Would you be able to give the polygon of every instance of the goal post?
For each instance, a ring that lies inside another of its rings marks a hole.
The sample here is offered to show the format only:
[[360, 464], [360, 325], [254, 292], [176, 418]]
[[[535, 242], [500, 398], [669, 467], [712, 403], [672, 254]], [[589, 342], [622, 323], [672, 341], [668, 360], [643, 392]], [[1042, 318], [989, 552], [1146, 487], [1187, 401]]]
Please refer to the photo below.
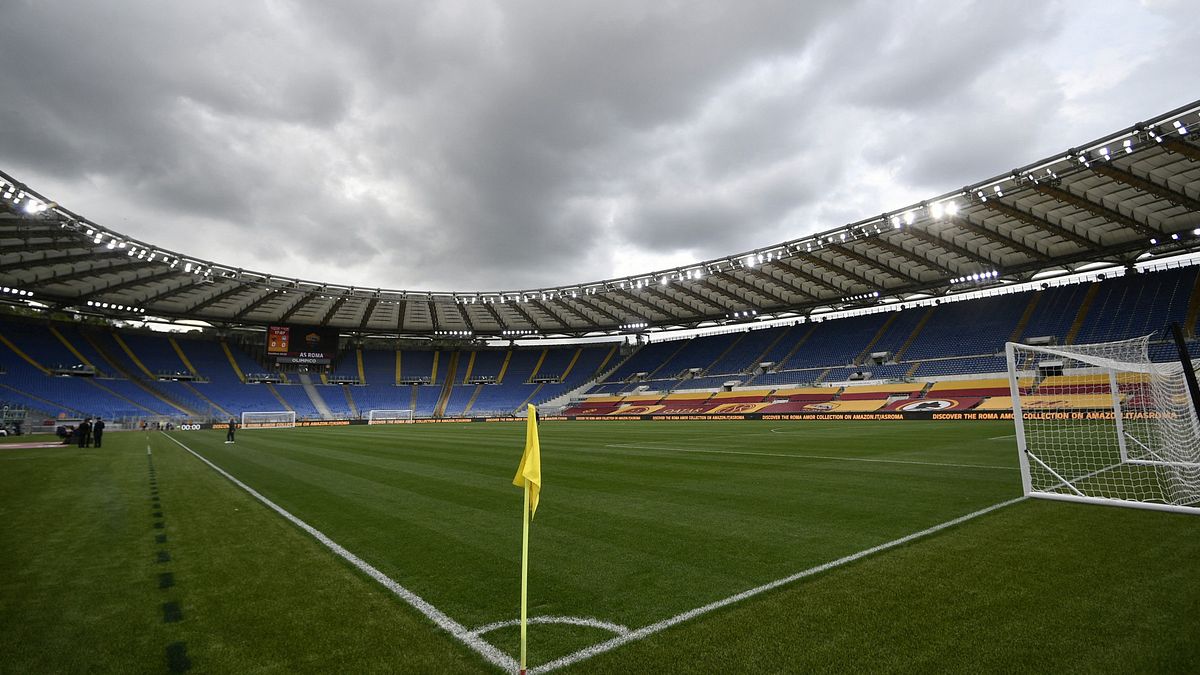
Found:
[[1154, 362], [1150, 357], [1150, 336], [1115, 342], [1060, 346], [1037, 346], [1006, 343], [1009, 383], [1024, 492], [1027, 496], [1200, 514], [1200, 424], [1187, 387], [1186, 370], [1192, 368], [1190, 361]]
[[243, 411], [241, 417], [241, 425], [242, 429], [283, 428], [294, 428], [296, 424], [296, 413], [292, 411]]
[[396, 424], [411, 423], [413, 420], [413, 409], [371, 409], [368, 413], [367, 423], [370, 425], [383, 424]]

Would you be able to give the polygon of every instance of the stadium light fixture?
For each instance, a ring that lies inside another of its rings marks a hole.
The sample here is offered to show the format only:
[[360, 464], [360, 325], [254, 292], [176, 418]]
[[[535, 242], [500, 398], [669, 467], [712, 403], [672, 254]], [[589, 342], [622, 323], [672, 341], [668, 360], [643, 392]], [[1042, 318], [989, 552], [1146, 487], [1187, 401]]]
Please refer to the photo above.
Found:
[[1188, 131], [1187, 127], [1179, 120], [1173, 121], [1173, 125], [1179, 134], [1180, 135], [1187, 135]]
[[904, 214], [904, 221], [906, 225], [912, 225], [915, 221], [915, 213], [910, 210]]
[[117, 242], [115, 239], [111, 239], [108, 243], [106, 248], [111, 250], [116, 248], [117, 244]]
[[1133, 149], [1132, 145], [1133, 145], [1132, 139], [1125, 139], [1123, 142], [1123, 148], [1126, 154], [1133, 154]]

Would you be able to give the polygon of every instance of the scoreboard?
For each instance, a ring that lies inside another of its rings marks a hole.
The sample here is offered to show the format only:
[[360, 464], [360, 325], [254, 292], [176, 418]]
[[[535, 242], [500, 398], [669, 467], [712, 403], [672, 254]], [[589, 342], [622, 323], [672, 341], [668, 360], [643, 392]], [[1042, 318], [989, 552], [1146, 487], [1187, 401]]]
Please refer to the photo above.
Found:
[[338, 355], [338, 330], [325, 327], [297, 326], [269, 326], [267, 334], [267, 356], [275, 358], [277, 363], [288, 363], [322, 365], [328, 364]]

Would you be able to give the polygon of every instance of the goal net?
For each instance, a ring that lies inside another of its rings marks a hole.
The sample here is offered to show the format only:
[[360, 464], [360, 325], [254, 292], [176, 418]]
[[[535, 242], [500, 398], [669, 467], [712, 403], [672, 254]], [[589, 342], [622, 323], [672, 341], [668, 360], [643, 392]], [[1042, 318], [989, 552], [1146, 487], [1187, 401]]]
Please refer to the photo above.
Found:
[[243, 429], [266, 428], [292, 428], [296, 426], [296, 413], [292, 411], [257, 411], [253, 412], [242, 412], [241, 425]]
[[409, 409], [373, 409], [368, 411], [368, 424], [389, 424], [410, 423], [413, 419], [413, 410]]
[[1024, 490], [1028, 496], [1200, 513], [1200, 430], [1185, 379], [1183, 366], [1177, 361], [1153, 363], [1149, 355], [1149, 336], [1117, 342], [1047, 347], [1010, 343], [1006, 345], [1010, 385]]

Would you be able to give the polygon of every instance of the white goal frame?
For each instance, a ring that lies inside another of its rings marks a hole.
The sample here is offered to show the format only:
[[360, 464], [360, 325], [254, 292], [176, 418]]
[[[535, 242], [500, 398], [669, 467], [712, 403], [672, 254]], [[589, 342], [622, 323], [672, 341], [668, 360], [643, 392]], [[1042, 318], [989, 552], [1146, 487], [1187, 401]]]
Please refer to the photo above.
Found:
[[368, 411], [367, 425], [392, 424], [408, 424], [413, 422], [413, 415], [414, 411], [411, 409], [372, 409]]
[[265, 429], [292, 428], [296, 427], [296, 415], [295, 411], [283, 410], [285, 411], [244, 411], [241, 415], [241, 429]]
[[[1152, 362], [1149, 356], [1149, 336], [1130, 340], [1086, 345], [1044, 346], [1006, 342], [1008, 376], [1024, 495], [1044, 499], [1112, 505], [1200, 515], [1200, 424], [1186, 387], [1183, 366], [1178, 362]], [[1028, 391], [1048, 363], [1053, 364], [1068, 392], [1040, 395]], [[1038, 401], [1037, 410], [1024, 409], [1023, 404]]]

